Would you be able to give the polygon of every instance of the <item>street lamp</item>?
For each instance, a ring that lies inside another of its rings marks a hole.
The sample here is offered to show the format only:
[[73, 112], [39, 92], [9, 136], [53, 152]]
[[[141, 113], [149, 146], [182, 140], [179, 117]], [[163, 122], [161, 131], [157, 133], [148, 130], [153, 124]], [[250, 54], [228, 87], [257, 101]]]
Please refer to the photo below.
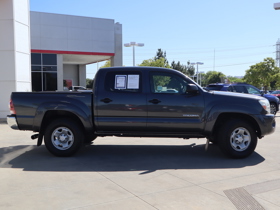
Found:
[[129, 43], [125, 43], [124, 46], [127, 47], [131, 47], [132, 45], [133, 49], [133, 66], [135, 66], [135, 46], [142, 47], [145, 45], [142, 43], [131, 42]]
[[274, 8], [275, 10], [279, 10], [280, 8], [280, 3], [274, 3]]
[[197, 78], [196, 79], [197, 84], [198, 82], [198, 65], [202, 65], [205, 64], [201, 62], [197, 62], [195, 63], [191, 63], [191, 65], [195, 65], [196, 64], [197, 65], [196, 74]]
[[200, 76], [200, 83], [199, 83], [201, 87], [202, 74], [204, 74], [204, 71], [199, 71], [201, 72], [198, 72]]

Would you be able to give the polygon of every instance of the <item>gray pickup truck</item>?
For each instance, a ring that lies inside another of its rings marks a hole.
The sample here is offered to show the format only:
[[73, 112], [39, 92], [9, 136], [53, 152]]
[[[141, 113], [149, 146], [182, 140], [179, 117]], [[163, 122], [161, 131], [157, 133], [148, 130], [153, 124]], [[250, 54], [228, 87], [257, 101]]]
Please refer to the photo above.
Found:
[[211, 92], [206, 91], [185, 75], [175, 70], [162, 68], [148, 67], [112, 67], [110, 68], [103, 68], [98, 71], [94, 80], [92, 92], [15, 92], [11, 93], [10, 108], [11, 114], [7, 116], [7, 122], [14, 129], [33, 131], [37, 133], [32, 135], [32, 139], [37, 139], [37, 146], [42, 145], [43, 139], [48, 151], [57, 156], [70, 156], [77, 152], [83, 144], [91, 143], [96, 137], [112, 136], [131, 137], [146, 137], [205, 138], [210, 142], [218, 144], [222, 152], [233, 158], [244, 158], [254, 152], [258, 139], [274, 132], [275, 124], [274, 114], [270, 114], [270, 106], [268, 100], [262, 97], [245, 94], [215, 91]]

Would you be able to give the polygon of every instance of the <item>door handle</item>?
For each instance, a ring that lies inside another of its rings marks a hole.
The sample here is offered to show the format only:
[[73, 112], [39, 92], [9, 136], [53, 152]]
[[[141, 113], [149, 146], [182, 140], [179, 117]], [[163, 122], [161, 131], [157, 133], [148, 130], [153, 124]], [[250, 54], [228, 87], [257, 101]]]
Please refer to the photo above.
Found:
[[157, 104], [161, 102], [161, 101], [157, 99], [153, 99], [148, 101], [151, 103], [156, 104]]
[[110, 103], [112, 100], [108, 98], [104, 98], [104, 99], [99, 100], [103, 102], [106, 103]]

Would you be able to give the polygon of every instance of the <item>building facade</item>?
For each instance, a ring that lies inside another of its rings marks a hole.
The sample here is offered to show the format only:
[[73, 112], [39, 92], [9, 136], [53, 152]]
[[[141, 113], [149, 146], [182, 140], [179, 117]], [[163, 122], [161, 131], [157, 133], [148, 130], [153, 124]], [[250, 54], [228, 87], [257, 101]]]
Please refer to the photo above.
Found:
[[0, 61], [3, 68], [1, 69], [0, 86], [1, 90], [6, 90], [0, 92], [0, 118], [5, 118], [9, 112], [8, 108], [9, 98], [12, 91], [61, 91], [73, 86], [86, 86], [86, 65], [106, 60], [110, 60], [112, 66], [122, 66], [122, 25], [110, 19], [76, 16], [29, 11], [29, 0], [0, 0]]

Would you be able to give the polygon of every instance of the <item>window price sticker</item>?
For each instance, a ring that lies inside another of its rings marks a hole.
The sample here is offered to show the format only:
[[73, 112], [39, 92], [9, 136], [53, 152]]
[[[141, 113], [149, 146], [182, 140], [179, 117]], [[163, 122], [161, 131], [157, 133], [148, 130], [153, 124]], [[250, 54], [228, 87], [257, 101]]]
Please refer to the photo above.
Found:
[[115, 78], [115, 89], [126, 89], [126, 85], [127, 75], [116, 75]]
[[139, 75], [116, 75], [115, 78], [115, 89], [139, 89]]
[[128, 75], [128, 79], [127, 86], [128, 89], [139, 89], [139, 75]]

